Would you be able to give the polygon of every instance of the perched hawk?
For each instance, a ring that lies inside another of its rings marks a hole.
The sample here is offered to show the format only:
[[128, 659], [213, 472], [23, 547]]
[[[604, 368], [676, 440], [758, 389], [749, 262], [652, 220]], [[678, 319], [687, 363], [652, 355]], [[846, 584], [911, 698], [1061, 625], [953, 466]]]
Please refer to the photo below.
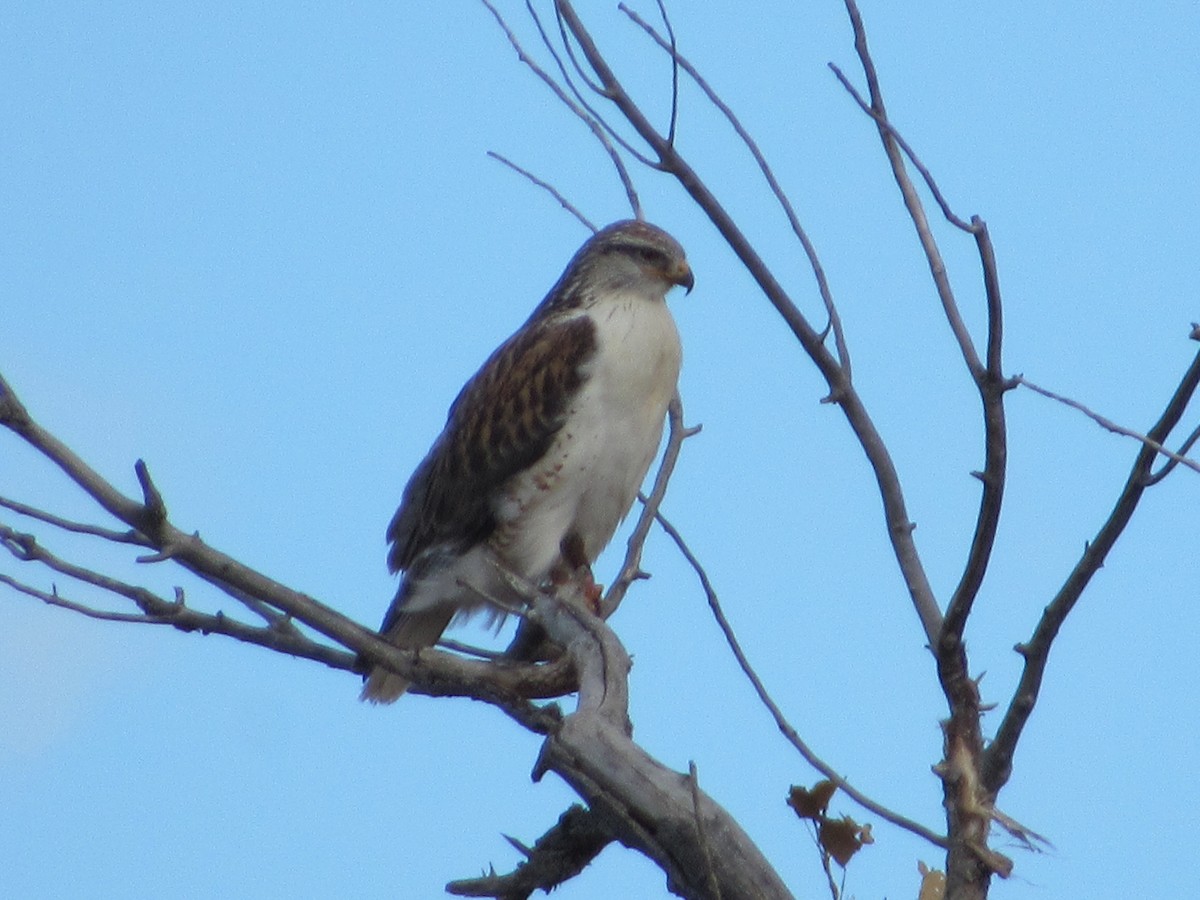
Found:
[[[489, 598], [511, 606], [522, 602], [497, 570], [498, 565], [534, 584], [565, 580], [581, 569], [586, 573], [629, 510], [659, 446], [667, 407], [674, 393], [681, 362], [680, 340], [664, 296], [676, 284], [691, 290], [693, 277], [681, 246], [664, 231], [641, 221], [622, 221], [602, 229], [582, 246], [552, 289], [520, 329], [501, 345], [462, 389], [449, 411], [446, 425], [404, 489], [402, 502], [388, 529], [390, 570], [405, 573], [381, 626], [381, 634], [400, 649], [432, 647], [455, 615], [488, 607]], [[407, 680], [378, 667], [368, 676], [361, 698], [377, 703], [391, 703], [405, 692]]]

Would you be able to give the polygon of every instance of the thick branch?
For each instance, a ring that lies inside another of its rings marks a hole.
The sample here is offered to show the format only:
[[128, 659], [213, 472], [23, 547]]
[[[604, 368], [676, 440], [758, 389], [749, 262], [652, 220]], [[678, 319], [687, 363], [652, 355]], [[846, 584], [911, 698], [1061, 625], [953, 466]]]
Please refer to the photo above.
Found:
[[270, 605], [372, 663], [392, 669], [414, 681], [413, 691], [438, 696], [465, 696], [493, 703], [543, 733], [549, 721], [527, 702], [529, 698], [558, 697], [573, 690], [574, 678], [567, 660], [541, 665], [516, 664], [504, 666], [461, 658], [431, 649], [417, 653], [396, 649], [372, 631], [331, 608], [256, 571], [203, 542], [198, 535], [184, 533], [158, 512], [164, 507], [142, 466], [139, 478], [148, 501], [146, 505], [124, 495], [60, 441], [34, 421], [10, 386], [0, 377], [0, 422], [53, 462], [105, 510], [145, 538], [145, 544], [158, 551], [155, 558], [171, 560], [222, 589], [228, 587]]
[[169, 626], [181, 631], [223, 635], [285, 654], [319, 662], [332, 668], [353, 671], [355, 667], [355, 654], [317, 642], [304, 636], [296, 629], [252, 626], [220, 613], [208, 614], [186, 606], [182, 590], [177, 590], [175, 601], [169, 601], [146, 589], [71, 563], [43, 547], [32, 535], [20, 533], [0, 524], [0, 544], [21, 561], [39, 563], [62, 575], [131, 601], [141, 612], [129, 613], [100, 609], [64, 598], [57, 590], [47, 592], [0, 573], [0, 582], [47, 604], [99, 620]]
[[[767, 900], [792, 897], [784, 884], [733, 817], [701, 791], [694, 792], [689, 778], [662, 765], [633, 742], [628, 714], [628, 655], [606, 622], [588, 612], [582, 596], [558, 597], [539, 592], [532, 598], [537, 619], [553, 641], [565, 647], [580, 677], [578, 706], [545, 741], [534, 778], [552, 770], [570, 784], [616, 840], [651, 857], [667, 875], [669, 888], [686, 897], [716, 900], [709, 886], [714, 878], [721, 898], [752, 897]], [[712, 845], [712, 869], [707, 866], [706, 841]], [[697, 815], [702, 819], [703, 829], [696, 828]]]

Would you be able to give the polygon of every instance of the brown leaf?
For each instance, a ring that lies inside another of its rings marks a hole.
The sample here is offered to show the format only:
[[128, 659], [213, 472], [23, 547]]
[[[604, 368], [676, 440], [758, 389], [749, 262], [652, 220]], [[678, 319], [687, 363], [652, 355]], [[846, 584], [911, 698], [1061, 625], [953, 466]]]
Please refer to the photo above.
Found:
[[945, 874], [939, 870], [931, 869], [922, 862], [918, 862], [918, 869], [922, 877], [918, 900], [943, 900], [945, 889]]
[[845, 867], [854, 854], [861, 848], [860, 826], [847, 815], [840, 819], [825, 819], [821, 821], [818, 836], [819, 844], [840, 866]]
[[821, 780], [816, 783], [811, 790], [798, 786], [791, 786], [787, 802], [799, 817], [818, 821], [823, 818], [829, 803], [837, 788], [835, 784], [828, 780]]

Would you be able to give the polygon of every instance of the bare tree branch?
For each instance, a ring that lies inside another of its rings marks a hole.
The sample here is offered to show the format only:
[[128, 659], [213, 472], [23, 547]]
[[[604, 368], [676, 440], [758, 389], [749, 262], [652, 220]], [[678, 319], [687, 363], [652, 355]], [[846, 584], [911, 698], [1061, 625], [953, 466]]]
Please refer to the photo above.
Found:
[[[818, 290], [829, 319], [829, 329], [833, 332], [837, 357], [847, 380], [852, 378], [851, 361], [840, 318], [826, 275], [815, 246], [802, 226], [788, 196], [779, 183], [771, 167], [752, 136], [744, 127], [734, 112], [693, 65], [677, 51], [673, 38], [668, 42], [648, 23], [624, 3], [620, 3], [618, 8], [647, 33], [662, 49], [671, 54], [676, 64], [684, 69], [711, 102], [725, 117], [753, 157], [773, 194], [783, 210], [790, 226], [805, 252], [817, 283]], [[673, 138], [667, 141], [674, 146]]]
[[575, 680], [568, 661], [562, 660], [545, 664], [512, 664], [504, 666], [461, 658], [431, 649], [416, 653], [397, 649], [373, 632], [335, 610], [256, 571], [201, 541], [198, 535], [183, 532], [143, 504], [124, 495], [60, 441], [34, 421], [6, 381], [0, 375], [0, 426], [6, 427], [55, 464], [108, 512], [142, 535], [159, 556], [172, 561], [224, 590], [227, 585], [267, 604], [375, 664], [387, 667], [414, 681], [413, 691], [438, 696], [466, 696], [495, 704], [533, 730], [543, 733], [550, 725], [545, 713], [528, 702], [530, 698], [558, 697], [573, 690]]
[[840, 404], [876, 475], [884, 507], [888, 533], [909, 593], [931, 646], [935, 644], [941, 628], [942, 616], [911, 534], [915, 527], [908, 517], [903, 491], [891, 455], [843, 368], [824, 345], [823, 338], [804, 317], [733, 219], [674, 146], [657, 132], [620, 84], [568, 0], [556, 0], [569, 30], [574, 35], [590, 66], [595, 70], [610, 100], [659, 157], [665, 171], [675, 177], [700, 208], [705, 212], [826, 379], [830, 389], [830, 401]]
[[670, 889], [685, 896], [713, 900], [695, 817], [700, 816], [704, 832], [721, 852], [713, 856], [712, 872], [722, 897], [791, 898], [785, 885], [732, 817], [700, 790], [696, 801], [687, 777], [662, 766], [632, 741], [628, 707], [628, 655], [605, 621], [591, 614], [579, 592], [573, 597], [538, 593], [533, 599], [535, 615], [552, 640], [565, 647], [579, 675], [579, 698], [575, 712], [565, 717], [558, 729], [547, 737], [534, 776], [552, 770], [571, 785], [615, 838], [652, 858], [667, 875]]
[[[656, 164], [622, 135], [600, 115], [575, 84], [557, 48], [549, 36], [531, 0], [526, 0], [526, 8], [538, 31], [545, 47], [558, 66], [563, 81], [570, 90], [578, 103], [608, 135], [616, 143], [640, 163], [653, 168]], [[605, 92], [591, 80], [576, 58], [569, 37], [564, 29], [563, 22], [556, 6], [555, 13], [561, 44], [574, 70], [589, 90], [601, 97], [605, 97]]]
[[679, 89], [679, 64], [676, 35], [668, 14], [664, 0], [656, 0], [660, 15], [668, 37], [669, 49], [672, 60], [672, 75], [671, 108], [667, 138], [669, 144], [674, 145], [678, 121]]
[[[978, 475], [983, 487], [977, 521], [963, 574], [948, 605], [938, 645], [939, 672], [952, 708], [957, 704], [977, 705], [967, 675], [965, 654], [961, 648], [962, 632], [982, 582], [995, 544], [1006, 476], [1007, 445], [1003, 395], [1011, 385], [1003, 379], [1001, 358], [1003, 325], [1002, 307], [996, 259], [985, 222], [977, 216], [968, 224], [952, 212], [929, 171], [888, 119], [879, 79], [868, 45], [862, 18], [854, 0], [845, 0], [855, 39], [855, 48], [868, 83], [869, 105], [836, 65], [831, 67], [839, 80], [876, 124], [895, 179], [926, 256], [945, 315], [982, 399], [985, 433], [985, 467]], [[988, 312], [987, 364], [981, 362], [959, 310], [941, 255], [918, 194], [903, 164], [906, 154], [919, 170], [947, 220], [975, 236], [983, 270]], [[964, 722], [975, 713], [963, 708]]]
[[556, 824], [539, 839], [532, 848], [523, 847], [509, 839], [526, 857], [511, 874], [500, 876], [493, 872], [483, 877], [453, 881], [446, 885], [447, 893], [459, 896], [496, 898], [500, 900], [526, 900], [536, 889], [547, 892], [580, 873], [614, 838], [602, 827], [595, 814], [575, 804], [564, 812]]
[[995, 256], [985, 224], [976, 216], [969, 227], [953, 215], [925, 166], [917, 164], [947, 219], [975, 235], [983, 269], [988, 308], [987, 364], [982, 363], [960, 313], [946, 268], [917, 191], [907, 173], [904, 159], [917, 157], [890, 124], [862, 19], [854, 0], [844, 0], [855, 37], [855, 48], [867, 81], [870, 105], [865, 104], [836, 66], [833, 71], [874, 119], [895, 179], [923, 249], [945, 315], [982, 401], [985, 437], [985, 468], [979, 475], [983, 487], [975, 529], [962, 576], [946, 608], [945, 619], [934, 647], [939, 679], [951, 713], [944, 723], [944, 758], [934, 770], [942, 777], [949, 834], [952, 838], [946, 859], [949, 896], [984, 897], [992, 872], [1007, 878], [1012, 861], [988, 848], [987, 841], [995, 795], [981, 789], [979, 770], [984, 746], [980, 723], [981, 704], [977, 682], [971, 679], [962, 634], [990, 562], [997, 533], [1006, 477], [1007, 444], [1003, 394], [1012, 386], [1002, 378], [1002, 308]]
[[886, 820], [943, 848], [948, 845], [947, 838], [873, 800], [854, 787], [814, 752], [785, 717], [749, 661], [724, 613], [717, 594], [703, 566], [678, 531], [660, 512], [655, 517], [657, 522], [674, 542], [699, 579], [711, 611], [741, 669], [775, 722], [778, 729], [808, 763], [859, 805]]
[[540, 78], [566, 107], [586, 124], [593, 135], [608, 155], [624, 188], [626, 196], [635, 217], [639, 219], [643, 217], [640, 201], [626, 166], [602, 127], [557, 84], [526, 52], [504, 18], [489, 0], [479, 0], [490, 11], [518, 55], [518, 59]]
[[98, 537], [119, 544], [132, 544], [142, 546], [147, 546], [145, 538], [132, 530], [119, 531], [89, 524], [76, 522], [63, 518], [29, 505], [0, 496], [0, 506], [22, 515], [53, 526], [68, 532]]
[[698, 433], [701, 427], [686, 428], [683, 424], [683, 410], [681, 396], [676, 392], [668, 409], [669, 432], [666, 447], [649, 497], [639, 496], [643, 503], [643, 509], [627, 543], [626, 555], [619, 573], [602, 601], [600, 609], [601, 616], [607, 619], [617, 610], [632, 582], [649, 576], [640, 568], [644, 545], [656, 514], [664, 498], [684, 440]]
[[48, 593], [0, 573], [0, 582], [49, 605], [81, 614], [90, 618], [108, 621], [169, 626], [181, 631], [223, 635], [289, 655], [316, 661], [335, 669], [355, 670], [355, 655], [307, 638], [294, 629], [251, 626], [218, 612], [214, 614], [204, 613], [186, 606], [182, 589], [176, 589], [175, 601], [169, 601], [148, 590], [71, 563], [42, 546], [33, 535], [18, 532], [0, 524], [0, 544], [20, 561], [38, 563], [55, 572], [131, 601], [141, 612], [125, 613], [100, 609], [62, 597], [57, 590]]
[[1056, 595], [1045, 609], [1030, 639], [1015, 648], [1025, 659], [1021, 678], [994, 738], [985, 753], [982, 776], [985, 788], [995, 794], [1011, 777], [1013, 755], [1024, 728], [1037, 702], [1051, 647], [1062, 625], [1132, 517], [1148, 485], [1153, 464], [1163, 445], [1179, 421], [1200, 384], [1200, 354], [1197, 354], [1159, 419], [1150, 430], [1133, 464], [1130, 474], [1112, 511]]
[[569, 212], [593, 233], [597, 231], [597, 227], [574, 205], [561, 194], [554, 186], [513, 162], [504, 156], [494, 151], [488, 150], [487, 155], [523, 176], [537, 186], [545, 190], [553, 196], [565, 210]]
[[[1090, 409], [1082, 403], [1039, 386], [1022, 376], [1016, 376], [1013, 381], [1045, 397], [1057, 401], [1082, 413], [1110, 432], [1137, 440], [1157, 453], [1167, 457], [1169, 461], [1161, 472], [1153, 476], [1148, 476], [1148, 486], [1157, 483], [1170, 470], [1166, 467], [1180, 464], [1200, 474], [1200, 463], [1181, 454], [1170, 450], [1151, 437], [1120, 425]], [[1190, 447], [1200, 435], [1200, 429], [1196, 429], [1183, 444], [1184, 449]]]

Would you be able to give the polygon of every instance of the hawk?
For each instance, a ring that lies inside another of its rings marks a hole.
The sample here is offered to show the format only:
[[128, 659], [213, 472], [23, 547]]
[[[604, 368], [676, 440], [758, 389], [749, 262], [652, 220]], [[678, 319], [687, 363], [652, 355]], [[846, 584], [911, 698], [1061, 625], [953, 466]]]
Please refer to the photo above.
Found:
[[[451, 404], [445, 427], [411, 477], [387, 532], [389, 569], [405, 573], [381, 626], [380, 635], [400, 649], [432, 647], [454, 617], [483, 609], [500, 619], [504, 608], [522, 603], [498, 566], [533, 584], [562, 583], [579, 573], [591, 585], [590, 567], [628, 512], [660, 444], [666, 410], [674, 394], [681, 363], [680, 338], [664, 297], [673, 286], [693, 287], [693, 276], [680, 243], [658, 227], [632, 220], [611, 224], [586, 241], [526, 322], [488, 358]], [[404, 677], [376, 666], [368, 675], [361, 698], [376, 703], [393, 703], [409, 686]]]

